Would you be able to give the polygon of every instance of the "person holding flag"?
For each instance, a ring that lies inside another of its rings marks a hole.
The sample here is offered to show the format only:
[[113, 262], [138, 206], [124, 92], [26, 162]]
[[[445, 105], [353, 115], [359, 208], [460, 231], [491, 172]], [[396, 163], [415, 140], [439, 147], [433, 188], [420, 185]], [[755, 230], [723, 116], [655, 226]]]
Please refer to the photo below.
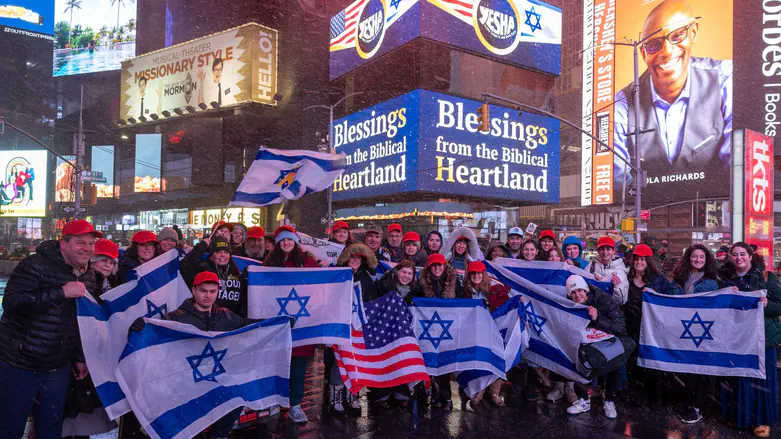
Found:
[[403, 237], [402, 244], [404, 253], [402, 259], [402, 260], [411, 260], [416, 266], [423, 267], [425, 263], [427, 255], [426, 255], [425, 251], [421, 250], [421, 242], [420, 235], [416, 232], [406, 232]]
[[346, 221], [337, 221], [333, 224], [330, 235], [328, 241], [336, 243], [344, 246], [348, 246], [356, 241], [353, 239], [352, 234], [350, 230], [349, 225]]
[[419, 288], [419, 285], [415, 275], [416, 268], [414, 263], [410, 260], [405, 260], [400, 262], [390, 271], [384, 274], [381, 278], [376, 281], [377, 294], [380, 298], [389, 292], [395, 292], [401, 296], [407, 303], [411, 303], [412, 297]]
[[[217, 300], [217, 305], [243, 317], [247, 317], [247, 280], [231, 257], [233, 248], [230, 241], [216, 234], [214, 237], [201, 240], [181, 262], [181, 271], [183, 279], [188, 286], [192, 286], [196, 275], [204, 271], [211, 271], [217, 274], [220, 280], [220, 290]], [[209, 255], [207, 260], [203, 260], [208, 249]]]
[[584, 269], [594, 275], [598, 281], [611, 281], [614, 285], [613, 294], [613, 298], [620, 305], [626, 303], [629, 286], [629, 282], [627, 276], [627, 269], [622, 259], [615, 257], [615, 241], [610, 236], [600, 236], [597, 242], [597, 249], [598, 257], [592, 260]]
[[383, 236], [383, 229], [376, 225], [372, 224], [366, 226], [363, 242], [366, 245], [372, 250], [379, 261], [391, 261], [391, 254], [382, 246]]
[[540, 232], [538, 240], [540, 245], [540, 250], [542, 254], [542, 260], [548, 260], [548, 256], [550, 252], [556, 245], [556, 241], [555, 234], [550, 230], [544, 230]]
[[119, 268], [116, 275], [119, 285], [130, 281], [129, 273], [140, 265], [153, 259], [161, 254], [161, 250], [155, 233], [150, 231], [143, 230], [135, 233], [132, 238], [132, 243], [119, 261]]
[[[94, 254], [90, 261], [90, 269], [95, 272], [96, 280], [97, 284], [100, 288], [101, 293], [105, 293], [119, 284], [114, 273], [117, 267], [117, 263], [119, 255], [119, 248], [115, 243], [107, 239], [99, 239], [96, 241]], [[95, 298], [99, 301], [99, 296]]]

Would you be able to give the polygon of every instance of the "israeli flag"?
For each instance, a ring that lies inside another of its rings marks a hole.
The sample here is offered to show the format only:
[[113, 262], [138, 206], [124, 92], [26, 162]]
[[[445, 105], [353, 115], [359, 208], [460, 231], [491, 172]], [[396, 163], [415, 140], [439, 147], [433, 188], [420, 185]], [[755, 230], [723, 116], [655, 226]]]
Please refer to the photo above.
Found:
[[351, 319], [351, 323], [353, 330], [357, 331], [361, 330], [366, 321], [366, 314], [362, 298], [362, 291], [360, 282], [355, 282], [353, 289]]
[[263, 410], [274, 405], [288, 406], [291, 342], [290, 319], [277, 318], [253, 324], [230, 332], [203, 332], [190, 325], [177, 322], [148, 320], [143, 331], [132, 333], [122, 354], [116, 372], [117, 379], [142, 427], [154, 439], [190, 439], [236, 408], [245, 407], [255, 410]]
[[605, 293], [612, 296], [614, 287], [613, 282], [607, 282], [597, 281], [594, 275], [588, 272], [564, 262], [532, 261], [528, 261], [506, 258], [498, 258], [494, 263], [507, 269], [511, 272], [533, 283], [560, 295], [566, 298], [566, 281], [568, 277], [574, 274], [582, 276], [588, 284], [596, 287]]
[[248, 257], [232, 256], [232, 260], [236, 265], [239, 271], [242, 272], [246, 268], [250, 266], [262, 266], [262, 262]]
[[[509, 299], [505, 304], [498, 308], [491, 314], [504, 343], [504, 350], [505, 372], [508, 372], [520, 362], [523, 351], [528, 348], [530, 335], [524, 322], [525, 314], [520, 294]], [[457, 377], [460, 386], [470, 398], [474, 397], [477, 393], [483, 390], [500, 377], [487, 371], [477, 370], [460, 372]]]
[[732, 376], [765, 379], [765, 347], [764, 308], [758, 300], [767, 294], [764, 290], [749, 292], [735, 292], [732, 288], [697, 294], [678, 296], [662, 295], [647, 289], [643, 296], [641, 331], [638, 352], [638, 366], [667, 371], [722, 376]]
[[432, 376], [438, 376], [458, 371], [475, 370], [486, 371], [505, 380], [504, 346], [501, 335], [490, 314], [481, 300], [471, 299], [440, 299], [415, 297], [410, 308], [414, 317], [413, 327], [422, 353], [428, 374]]
[[130, 411], [130, 407], [115, 378], [115, 371], [121, 354], [127, 341], [128, 328], [139, 317], [160, 319], [166, 314], [177, 309], [182, 302], [192, 295], [179, 273], [178, 251], [173, 249], [136, 268], [135, 273], [136, 278], [107, 292], [101, 296], [103, 304], [99, 304], [89, 295], [77, 299], [78, 321], [82, 345], [89, 371], [99, 396], [110, 419], [113, 420]]
[[561, 9], [557, 7], [538, 0], [512, 0], [518, 7], [519, 14], [521, 19], [519, 25], [521, 33], [520, 37], [520, 41], [524, 42], [545, 43], [561, 45], [562, 39], [562, 13]]
[[310, 193], [322, 191], [331, 186], [337, 177], [343, 173], [346, 165], [344, 155], [329, 154], [303, 150], [282, 150], [261, 148], [252, 164], [243, 179], [229, 205], [250, 207], [263, 206], [280, 203], [284, 200], [294, 200]]
[[348, 268], [292, 268], [258, 267], [248, 267], [248, 317], [253, 318], [270, 318], [278, 316], [288, 316], [294, 318], [295, 322], [292, 332], [293, 347], [321, 344], [338, 345], [350, 343], [354, 288], [352, 270]]
[[542, 287], [522, 277], [497, 263], [485, 261], [487, 271], [510, 288], [512, 295], [522, 295], [524, 299], [523, 306], [526, 326], [529, 333], [529, 346], [522, 354], [523, 358], [561, 375], [569, 380], [587, 384], [589, 379], [579, 373], [578, 353], [583, 334], [591, 320], [584, 305], [578, 304], [559, 294]]

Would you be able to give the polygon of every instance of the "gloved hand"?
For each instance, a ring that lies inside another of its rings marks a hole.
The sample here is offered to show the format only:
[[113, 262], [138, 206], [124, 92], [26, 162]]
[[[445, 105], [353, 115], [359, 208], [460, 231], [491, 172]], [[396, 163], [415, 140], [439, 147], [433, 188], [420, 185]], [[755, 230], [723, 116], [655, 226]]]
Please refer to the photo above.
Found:
[[139, 332], [143, 330], [145, 326], [145, 322], [143, 318], [138, 318], [133, 322], [129, 328], [128, 333], [128, 337], [133, 332]]

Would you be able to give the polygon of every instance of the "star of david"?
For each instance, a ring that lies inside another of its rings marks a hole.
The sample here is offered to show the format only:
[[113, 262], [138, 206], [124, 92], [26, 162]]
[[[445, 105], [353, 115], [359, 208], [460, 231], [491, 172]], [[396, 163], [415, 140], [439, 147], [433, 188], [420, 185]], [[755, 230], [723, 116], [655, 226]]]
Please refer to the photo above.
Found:
[[502, 340], [504, 340], [506, 339], [507, 331], [508, 333], [508, 328], [505, 328], [500, 330], [500, 334], [502, 338]]
[[547, 321], [547, 319], [537, 314], [536, 313], [532, 302], [530, 300], [528, 304], [524, 305], [524, 309], [526, 314], [526, 319], [528, 323], [532, 326], [539, 336], [541, 334], [543, 326]]
[[359, 312], [358, 305], [357, 303], [353, 302], [352, 307], [352, 313], [357, 313]]
[[294, 181], [298, 171], [302, 166], [299, 164], [291, 169], [285, 170], [281, 170], [278, 178], [274, 181], [273, 185], [279, 185], [283, 190], [288, 188]]
[[[210, 343], [208, 341], [201, 354], [187, 357], [186, 358], [190, 366], [193, 370], [193, 378], [195, 383], [202, 381], [211, 381], [216, 383], [216, 377], [226, 372], [221, 362], [227, 352], [227, 348], [216, 352]], [[210, 374], [204, 375], [199, 369], [202, 363], [210, 357], [213, 361], [212, 370]]]
[[[449, 331], [450, 328], [454, 322], [453, 320], [443, 320], [438, 314], [436, 310], [430, 320], [420, 320], [423, 331], [418, 340], [429, 340], [435, 348], [438, 348], [441, 342], [445, 340], [452, 340], [453, 338]], [[440, 326], [442, 330], [438, 337], [433, 337], [430, 332], [431, 328], [435, 324]]]
[[[301, 317], [309, 317], [310, 315], [306, 307], [311, 296], [299, 296], [294, 287], [286, 298], [276, 298], [280, 308], [278, 316], [286, 316], [293, 317], [295, 322]], [[297, 303], [300, 308], [292, 315], [287, 309], [288, 304], [293, 301]]]
[[534, 6], [529, 10], [524, 11], [526, 14], [526, 19], [525, 24], [531, 28], [532, 33], [538, 30], [542, 30], [540, 23], [541, 15], [536, 12]]
[[152, 318], [156, 315], [160, 315], [161, 320], [167, 312], [167, 304], [164, 304], [158, 307], [154, 303], [149, 300], [146, 300], [147, 310], [147, 314], [144, 316], [148, 318]]
[[391, 0], [391, 5], [392, 7], [397, 9], [401, 0]]
[[[713, 336], [709, 332], [716, 321], [703, 321], [696, 311], [691, 320], [681, 320], [684, 330], [679, 339], [688, 339], [692, 340], [696, 347], [699, 348], [702, 342], [706, 340], [714, 340]], [[699, 336], [695, 336], [691, 330], [693, 325], [698, 325], [702, 327], [702, 334]]]

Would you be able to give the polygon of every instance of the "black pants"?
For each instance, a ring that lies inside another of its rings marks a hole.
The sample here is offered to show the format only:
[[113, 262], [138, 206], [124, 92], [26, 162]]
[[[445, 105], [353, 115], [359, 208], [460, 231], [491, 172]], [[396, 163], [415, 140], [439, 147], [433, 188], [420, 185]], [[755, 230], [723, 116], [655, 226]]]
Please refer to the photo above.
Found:
[[668, 374], [672, 380], [672, 387], [675, 392], [675, 397], [679, 402], [685, 406], [701, 409], [705, 407], [711, 394], [711, 388], [713, 384], [713, 379], [711, 376], [694, 374], [677, 373]]
[[[605, 386], [605, 401], [615, 401], [617, 392], [620, 385], [620, 370], [615, 370], [604, 376]], [[579, 383], [575, 383], [575, 391], [578, 398], [584, 399], [588, 399], [588, 385], [583, 385]]]
[[431, 377], [436, 381], [438, 388], [438, 393], [436, 397], [436, 401], [443, 402], [450, 401], [452, 397], [452, 391], [450, 383], [451, 374], [447, 374], [435, 377]]

